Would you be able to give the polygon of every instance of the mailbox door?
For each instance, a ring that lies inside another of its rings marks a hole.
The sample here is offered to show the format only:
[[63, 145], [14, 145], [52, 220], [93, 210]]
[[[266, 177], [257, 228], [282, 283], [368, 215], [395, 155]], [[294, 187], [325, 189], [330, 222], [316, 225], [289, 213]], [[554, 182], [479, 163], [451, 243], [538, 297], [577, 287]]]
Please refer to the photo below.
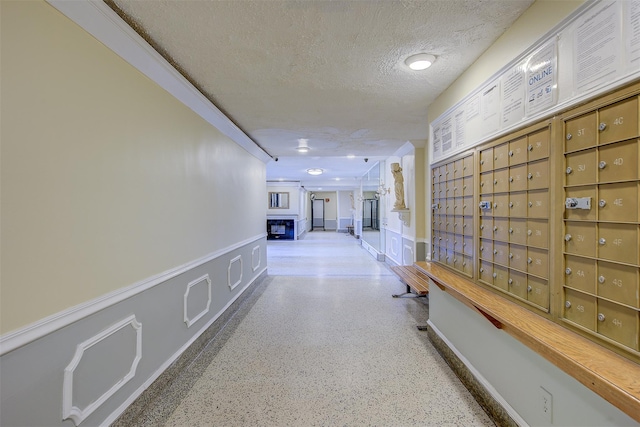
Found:
[[523, 218], [511, 218], [509, 222], [509, 243], [526, 244], [527, 242], [527, 220]]
[[599, 258], [638, 265], [638, 225], [632, 224], [600, 223], [598, 227], [598, 254]]
[[639, 315], [637, 311], [603, 299], [598, 299], [598, 316], [597, 329], [598, 333], [635, 350], [638, 350], [638, 317]]
[[528, 189], [543, 189], [549, 187], [549, 166], [548, 159], [544, 159], [528, 164], [528, 171], [527, 175], [528, 185]]
[[591, 149], [566, 155], [566, 166], [565, 173], [567, 185], [579, 185], [592, 184], [596, 182], [596, 170], [597, 166], [596, 153], [595, 149]]
[[637, 267], [611, 263], [599, 260], [597, 264], [598, 266], [598, 276], [597, 283], [599, 296], [639, 308], [640, 307], [638, 299], [639, 287], [639, 275], [640, 269]]
[[516, 165], [521, 164], [526, 162], [528, 158], [527, 143], [527, 137], [523, 136], [509, 143], [509, 165]]
[[548, 218], [550, 213], [549, 203], [549, 199], [548, 190], [534, 190], [528, 192], [528, 217], [533, 218]]
[[527, 148], [528, 152], [528, 160], [533, 161], [548, 157], [549, 155], [549, 138], [550, 132], [548, 127], [544, 129], [533, 133], [528, 136], [528, 144]]
[[609, 182], [638, 179], [638, 144], [636, 140], [632, 140], [599, 147], [598, 176], [599, 182]]
[[527, 245], [540, 248], [549, 248], [549, 241], [548, 220], [542, 220], [529, 219], [527, 222]]
[[576, 289], [595, 294], [596, 290], [596, 262], [594, 259], [565, 255], [565, 285]]
[[601, 144], [618, 141], [638, 136], [638, 102], [637, 97], [634, 97], [600, 109], [599, 114], [599, 139]]
[[638, 199], [639, 191], [637, 182], [625, 182], [627, 183], [608, 184], [600, 185], [599, 190], [598, 211], [599, 219], [603, 221], [630, 222], [639, 222], [638, 211]]
[[565, 288], [564, 318], [574, 323], [593, 331], [596, 331], [596, 298], [590, 295], [585, 294], [581, 292]]
[[513, 270], [509, 270], [509, 278], [508, 282], [509, 286], [509, 291], [510, 293], [523, 299], [527, 299], [527, 274]]
[[527, 189], [527, 164], [521, 164], [523, 165], [513, 166], [509, 168], [509, 186], [510, 191], [522, 191]]
[[596, 253], [596, 227], [595, 223], [567, 222], [565, 225], [565, 234], [564, 238], [565, 250], [566, 253], [591, 257], [595, 257]]
[[565, 151], [568, 152], [582, 149], [594, 146], [596, 145], [596, 112], [592, 112], [569, 120], [565, 121]]
[[593, 186], [570, 187], [566, 189], [566, 198], [590, 198], [591, 209], [574, 209], [565, 207], [565, 213], [564, 217], [567, 219], [584, 220], [596, 220], [597, 205], [596, 192], [596, 185], [591, 185]]

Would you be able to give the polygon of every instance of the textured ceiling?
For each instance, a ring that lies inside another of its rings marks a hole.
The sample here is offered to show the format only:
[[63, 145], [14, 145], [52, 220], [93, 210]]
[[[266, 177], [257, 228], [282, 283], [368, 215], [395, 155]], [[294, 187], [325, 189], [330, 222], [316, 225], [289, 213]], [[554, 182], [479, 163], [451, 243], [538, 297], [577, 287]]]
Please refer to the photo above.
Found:
[[[533, 0], [424, 0], [420, 1], [378, 0], [255, 0], [148, 1], [107, 0], [110, 5], [251, 138], [279, 162], [271, 161], [267, 167], [268, 179], [300, 180], [310, 186], [330, 183], [328, 179], [341, 178], [341, 186], [366, 173], [375, 160], [387, 157], [408, 141], [423, 147], [428, 136], [427, 106], [445, 89], [530, 6]], [[438, 58], [429, 70], [414, 72], [404, 65], [404, 58], [419, 52], [433, 53]], [[309, 167], [322, 167], [327, 173], [315, 180], [304, 173]], [[307, 138], [310, 152], [302, 155], [295, 150], [299, 138]], [[355, 155], [357, 159], [346, 159], [347, 154]]]

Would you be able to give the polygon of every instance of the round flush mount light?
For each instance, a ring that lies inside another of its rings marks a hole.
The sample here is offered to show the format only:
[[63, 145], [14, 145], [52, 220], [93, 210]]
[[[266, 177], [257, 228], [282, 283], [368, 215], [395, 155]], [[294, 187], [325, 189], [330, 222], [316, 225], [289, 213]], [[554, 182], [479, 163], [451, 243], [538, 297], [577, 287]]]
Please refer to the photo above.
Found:
[[316, 175], [320, 175], [323, 173], [323, 169], [317, 168], [310, 168], [312, 169], [307, 169], [307, 173], [311, 175], [318, 176]]
[[423, 70], [429, 67], [435, 62], [436, 58], [434, 55], [424, 53], [420, 53], [411, 56], [406, 59], [405, 62], [406, 65], [413, 70], [420, 71], [418, 70]]
[[296, 150], [301, 153], [305, 153], [309, 151], [308, 140], [309, 139], [301, 138], [299, 139], [298, 140], [298, 145], [296, 149]]

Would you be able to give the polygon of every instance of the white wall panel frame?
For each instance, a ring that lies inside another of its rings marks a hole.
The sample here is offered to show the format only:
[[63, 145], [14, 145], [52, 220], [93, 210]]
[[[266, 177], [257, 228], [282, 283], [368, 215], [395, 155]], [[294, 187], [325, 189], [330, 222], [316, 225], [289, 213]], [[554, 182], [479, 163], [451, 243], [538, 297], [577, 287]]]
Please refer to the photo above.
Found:
[[[228, 276], [227, 274], [229, 288], [232, 290], [236, 287], [242, 282], [243, 270], [243, 264], [242, 257], [243, 256], [239, 255], [230, 260], [228, 268]], [[232, 283], [232, 275], [233, 265], [238, 262], [240, 263], [239, 269], [240, 273], [238, 279]]]
[[[190, 282], [187, 286], [184, 296], [183, 300], [184, 308], [184, 321], [189, 329], [192, 325], [208, 313], [210, 308], [212, 296], [211, 285], [211, 280], [208, 274], [203, 276]], [[191, 288], [203, 282], [206, 282], [207, 286], [207, 290], [208, 298], [205, 308], [194, 317], [190, 319], [188, 315], [188, 305], [189, 299], [188, 299]]]
[[[68, 419], [72, 419], [77, 426], [108, 399], [134, 377], [138, 364], [142, 357], [142, 325], [136, 319], [135, 315], [131, 315], [94, 336], [77, 345], [75, 354], [72, 360], [64, 370], [63, 393], [63, 420]], [[120, 379], [108, 390], [104, 392], [101, 396], [83, 409], [78, 407], [73, 404], [73, 394], [74, 372], [78, 366], [85, 352], [93, 346], [128, 326], [130, 326], [135, 330], [136, 336], [136, 343], [135, 356], [128, 372]]]

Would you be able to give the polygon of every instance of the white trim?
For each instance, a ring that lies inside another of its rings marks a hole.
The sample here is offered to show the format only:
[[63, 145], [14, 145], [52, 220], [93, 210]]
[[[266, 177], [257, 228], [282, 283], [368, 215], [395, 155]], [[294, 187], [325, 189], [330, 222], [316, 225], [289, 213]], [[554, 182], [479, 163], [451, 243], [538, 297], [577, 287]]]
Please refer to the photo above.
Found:
[[[242, 282], [243, 270], [243, 262], [242, 257], [243, 256], [239, 255], [229, 261], [228, 270], [228, 285], [230, 289], [231, 290], [232, 290], [236, 287]], [[231, 273], [232, 265], [236, 262], [238, 262], [239, 260], [240, 266], [240, 275], [238, 279], [235, 283], [231, 284]]]
[[232, 245], [190, 262], [150, 277], [141, 281], [62, 311], [54, 314], [29, 325], [0, 336], [0, 356], [36, 340], [48, 334], [106, 308], [116, 304], [194, 268], [237, 249], [261, 239], [266, 238], [266, 232]]
[[[184, 321], [188, 328], [209, 312], [211, 302], [212, 298], [212, 291], [211, 280], [208, 274], [194, 280], [188, 284], [184, 296], [183, 300], [184, 310]], [[207, 281], [208, 297], [206, 307], [192, 319], [189, 319], [188, 314], [188, 296], [191, 288], [199, 283], [204, 281]]]
[[[137, 366], [142, 356], [142, 325], [136, 320], [135, 315], [131, 315], [91, 338], [88, 339], [76, 346], [76, 351], [72, 360], [68, 366], [64, 369], [63, 393], [63, 421], [70, 418], [77, 425], [78, 425], [135, 376]], [[136, 355], [133, 360], [129, 370], [124, 377], [116, 381], [114, 385], [97, 399], [82, 410], [73, 404], [73, 375], [83, 356], [85, 351], [100, 342], [127, 326], [131, 326], [136, 331]]]
[[[261, 248], [258, 244], [258, 246], [255, 246], [252, 250], [252, 272], [254, 272], [260, 267], [261, 263]], [[256, 260], [256, 255], [255, 257], [256, 251], [258, 255], [257, 258], [257, 263], [255, 262]]]
[[73, 21], [115, 53], [160, 86], [206, 121], [243, 148], [252, 155], [265, 163], [271, 160], [271, 156], [262, 149], [202, 94], [150, 45], [110, 8], [103, 1], [95, 0], [78, 1], [56, 0], [47, 0], [49, 4]]
[[265, 266], [261, 271], [254, 276], [241, 291], [231, 298], [229, 302], [189, 340], [168, 359], [133, 393], [113, 412], [102, 422], [101, 427], [108, 427], [154, 382], [161, 374], [183, 354], [185, 350], [197, 340], [224, 312], [254, 283], [257, 278], [267, 270]]
[[524, 427], [528, 427], [529, 425], [515, 410], [498, 392], [488, 380], [472, 365], [468, 359], [463, 355], [458, 350], [430, 320], [426, 321], [436, 334], [462, 362], [467, 367], [471, 373], [480, 384], [482, 384], [489, 393], [507, 412], [511, 418], [515, 421], [518, 426]]
[[415, 146], [409, 141], [407, 141], [399, 148], [395, 151], [391, 157], [398, 157], [402, 160], [403, 156], [410, 154], [414, 154], [415, 152]]

